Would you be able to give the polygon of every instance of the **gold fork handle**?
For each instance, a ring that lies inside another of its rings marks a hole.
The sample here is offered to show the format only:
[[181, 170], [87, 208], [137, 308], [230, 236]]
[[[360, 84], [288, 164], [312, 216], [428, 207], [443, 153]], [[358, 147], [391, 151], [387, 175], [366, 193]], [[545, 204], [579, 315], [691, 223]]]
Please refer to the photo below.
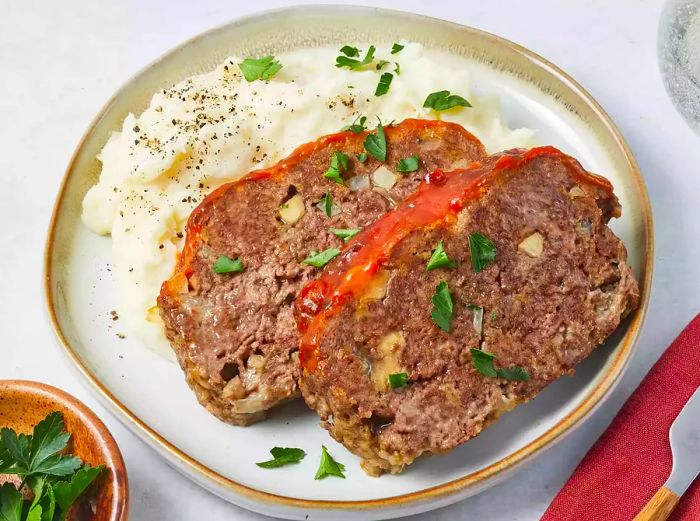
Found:
[[664, 486], [662, 486], [649, 501], [634, 519], [634, 521], [666, 521], [680, 500], [679, 496]]

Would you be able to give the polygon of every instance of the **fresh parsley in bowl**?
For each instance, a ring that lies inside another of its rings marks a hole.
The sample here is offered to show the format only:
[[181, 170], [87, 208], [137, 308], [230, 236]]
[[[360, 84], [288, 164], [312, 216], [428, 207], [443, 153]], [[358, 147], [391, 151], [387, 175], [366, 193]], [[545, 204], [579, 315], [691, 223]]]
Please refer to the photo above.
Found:
[[106, 427], [94, 413], [75, 398], [60, 390], [42, 383], [27, 381], [0, 381], [0, 521], [60, 521], [65, 519], [77, 521], [126, 521], [128, 514], [128, 485], [125, 467], [120, 451]]

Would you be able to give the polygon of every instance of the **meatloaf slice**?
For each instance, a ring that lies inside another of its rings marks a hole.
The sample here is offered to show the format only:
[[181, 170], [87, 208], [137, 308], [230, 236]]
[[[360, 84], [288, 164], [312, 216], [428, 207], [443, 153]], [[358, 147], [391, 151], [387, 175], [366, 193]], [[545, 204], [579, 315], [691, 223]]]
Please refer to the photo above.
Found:
[[[369, 132], [341, 132], [302, 146], [270, 169], [252, 172], [241, 180], [222, 186], [208, 196], [189, 218], [185, 245], [173, 277], [163, 284], [158, 303], [165, 330], [190, 385], [202, 405], [223, 420], [240, 426], [262, 419], [268, 409], [287, 399], [298, 395], [298, 336], [291, 306], [301, 286], [318, 274], [320, 268], [304, 263], [310, 252], [342, 247], [344, 241], [330, 230], [365, 228], [416, 188], [423, 176], [437, 168], [455, 168], [486, 157], [482, 144], [459, 125], [438, 121], [408, 120], [385, 128], [387, 161], [383, 164], [370, 155], [367, 159], [356, 155], [365, 153], [363, 142]], [[243, 272], [215, 273], [213, 264], [222, 256], [243, 261]], [[396, 173], [399, 160], [415, 155], [419, 158], [418, 170], [400, 175]], [[338, 183], [323, 176], [333, 161], [345, 184]], [[347, 166], [343, 156], [333, 158], [337, 151], [347, 155]]]
[[445, 452], [475, 436], [502, 413], [526, 401], [585, 358], [619, 325], [621, 318], [638, 305], [638, 287], [627, 263], [625, 246], [606, 225], [610, 218], [620, 216], [620, 207], [608, 180], [585, 172], [577, 161], [549, 146], [528, 151], [516, 150], [493, 156], [480, 165], [447, 174], [436, 172], [397, 208], [353, 238], [341, 256], [301, 292], [296, 307], [299, 326], [304, 331], [299, 352], [303, 368], [300, 385], [305, 400], [319, 415], [332, 436], [360, 457], [366, 473], [400, 472], [419, 455]]

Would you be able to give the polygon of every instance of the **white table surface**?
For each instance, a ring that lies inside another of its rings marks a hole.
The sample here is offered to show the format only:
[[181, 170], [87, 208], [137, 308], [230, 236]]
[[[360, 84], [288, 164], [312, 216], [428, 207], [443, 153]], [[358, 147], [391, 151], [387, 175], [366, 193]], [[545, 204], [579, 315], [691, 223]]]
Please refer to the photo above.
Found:
[[[104, 420], [119, 443], [129, 471], [132, 520], [264, 519], [226, 503], [183, 478], [109, 414], [77, 379], [59, 349], [43, 307], [42, 260], [45, 235], [55, 195], [66, 164], [83, 131], [104, 102], [132, 74], [182, 40], [241, 15], [286, 4], [280, 1], [228, 2], [217, 0], [173, 0], [147, 3], [136, 0], [60, 1], [5, 0], [0, 6], [0, 294], [0, 378], [33, 379], [56, 385], [78, 396]], [[440, 1], [397, 0], [372, 3], [456, 21], [502, 35], [552, 60], [584, 85], [617, 122], [636, 155], [651, 193], [656, 227], [656, 267], [649, 316], [629, 370], [607, 403], [578, 431], [505, 482], [476, 497], [418, 518], [425, 520], [471, 519], [510, 520], [538, 519], [571, 472], [663, 350], [700, 308], [700, 139], [683, 123], [666, 94], [657, 68], [656, 37], [661, 0], [616, 0]]]

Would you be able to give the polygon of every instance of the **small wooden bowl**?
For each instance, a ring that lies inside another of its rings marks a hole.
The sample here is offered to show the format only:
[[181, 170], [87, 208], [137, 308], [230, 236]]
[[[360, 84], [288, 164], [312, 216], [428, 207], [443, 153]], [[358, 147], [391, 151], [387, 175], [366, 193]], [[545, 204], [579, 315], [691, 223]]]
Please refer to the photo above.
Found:
[[76, 519], [95, 521], [126, 521], [128, 517], [128, 481], [123, 458], [115, 441], [101, 420], [82, 403], [72, 396], [57, 388], [37, 382], [16, 380], [0, 380], [0, 427], [9, 427], [18, 432], [31, 433], [34, 426], [51, 412], [58, 411], [63, 415], [67, 431], [72, 435], [69, 445], [70, 452], [92, 466], [104, 465], [106, 469], [98, 483], [99, 490], [95, 498], [94, 507], [80, 508], [74, 514]]

